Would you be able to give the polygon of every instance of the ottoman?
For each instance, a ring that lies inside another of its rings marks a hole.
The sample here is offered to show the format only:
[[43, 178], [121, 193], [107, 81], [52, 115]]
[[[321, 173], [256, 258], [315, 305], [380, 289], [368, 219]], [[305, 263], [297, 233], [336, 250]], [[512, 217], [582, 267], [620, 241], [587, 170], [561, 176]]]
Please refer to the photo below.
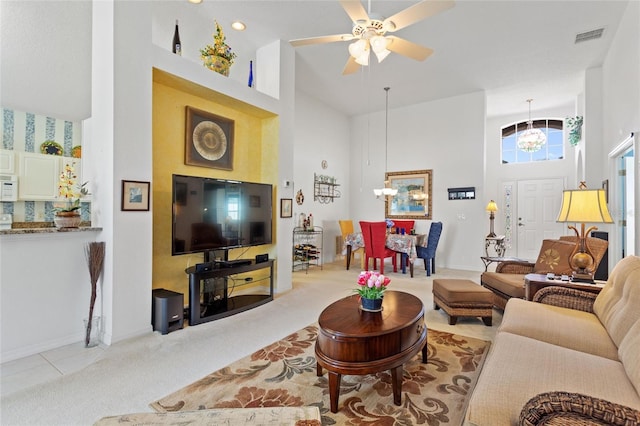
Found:
[[455, 325], [459, 317], [481, 317], [486, 326], [492, 326], [493, 293], [489, 290], [474, 282], [469, 280], [459, 279], [433, 279], [433, 289], [434, 309], [442, 308], [449, 316], [449, 325]]

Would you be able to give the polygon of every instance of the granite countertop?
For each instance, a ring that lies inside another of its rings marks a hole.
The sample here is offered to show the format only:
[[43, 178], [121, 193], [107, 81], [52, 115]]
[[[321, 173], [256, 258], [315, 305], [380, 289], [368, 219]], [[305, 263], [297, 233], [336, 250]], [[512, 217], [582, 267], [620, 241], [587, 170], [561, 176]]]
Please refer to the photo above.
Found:
[[14, 222], [11, 229], [0, 229], [0, 235], [10, 235], [33, 234], [47, 234], [71, 232], [101, 231], [102, 227], [93, 227], [90, 222], [83, 222], [79, 228], [56, 228], [53, 222]]

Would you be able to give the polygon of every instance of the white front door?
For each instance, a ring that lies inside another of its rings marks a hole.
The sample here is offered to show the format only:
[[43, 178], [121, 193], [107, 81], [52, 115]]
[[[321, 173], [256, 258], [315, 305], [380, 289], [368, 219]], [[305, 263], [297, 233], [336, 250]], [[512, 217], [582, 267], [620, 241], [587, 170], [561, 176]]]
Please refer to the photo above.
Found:
[[550, 178], [552, 179], [528, 180], [518, 181], [517, 198], [517, 257], [524, 259], [535, 261], [539, 253], [540, 248], [544, 239], [556, 239], [566, 234], [566, 224], [556, 222], [557, 216], [560, 210], [564, 185], [563, 178]]

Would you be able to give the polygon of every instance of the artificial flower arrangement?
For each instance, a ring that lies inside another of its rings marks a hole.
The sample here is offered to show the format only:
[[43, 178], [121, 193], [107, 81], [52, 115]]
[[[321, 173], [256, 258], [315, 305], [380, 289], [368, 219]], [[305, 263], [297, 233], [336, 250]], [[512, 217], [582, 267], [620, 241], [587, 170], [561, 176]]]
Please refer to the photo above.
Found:
[[359, 276], [357, 281], [359, 286], [355, 291], [363, 298], [368, 299], [381, 299], [391, 280], [387, 277], [375, 271], [362, 271]]
[[200, 50], [202, 60], [206, 62], [208, 56], [215, 56], [223, 58], [229, 62], [230, 67], [233, 63], [237, 55], [232, 50], [230, 46], [226, 44], [226, 38], [220, 25], [215, 20], [216, 31], [213, 35], [214, 43], [213, 45], [209, 44]]
[[87, 186], [88, 182], [84, 182], [80, 186], [77, 182], [77, 176], [74, 167], [76, 163], [66, 163], [63, 170], [60, 174], [58, 185], [58, 193], [60, 198], [64, 198], [66, 200], [63, 205], [54, 209], [57, 212], [71, 212], [79, 210], [81, 206], [80, 203], [80, 198], [89, 194]]

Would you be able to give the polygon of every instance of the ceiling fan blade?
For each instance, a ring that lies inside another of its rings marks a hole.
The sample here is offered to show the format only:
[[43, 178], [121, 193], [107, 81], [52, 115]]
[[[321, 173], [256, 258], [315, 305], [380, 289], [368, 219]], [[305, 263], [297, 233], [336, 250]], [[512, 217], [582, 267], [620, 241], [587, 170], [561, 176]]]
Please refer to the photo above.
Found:
[[385, 24], [391, 22], [395, 25], [388, 25], [388, 31], [391, 32], [399, 30], [429, 17], [451, 8], [455, 5], [453, 0], [446, 0], [442, 1], [438, 0], [423, 0], [423, 1], [415, 4], [384, 20]]
[[389, 41], [386, 48], [391, 51], [418, 61], [423, 61], [433, 53], [432, 49], [428, 48], [395, 36], [388, 36], [386, 37]]
[[289, 41], [291, 45], [295, 47], [308, 45], [328, 43], [335, 42], [352, 40], [355, 37], [351, 34], [338, 34], [334, 35], [305, 38], [292, 40]]
[[359, 0], [340, 0], [340, 3], [345, 11], [354, 23], [360, 20], [368, 21], [369, 17], [367, 12], [362, 4]]
[[352, 56], [349, 56], [349, 58], [343, 70], [343, 75], [347, 75], [356, 72], [360, 69], [360, 64], [358, 64]]

